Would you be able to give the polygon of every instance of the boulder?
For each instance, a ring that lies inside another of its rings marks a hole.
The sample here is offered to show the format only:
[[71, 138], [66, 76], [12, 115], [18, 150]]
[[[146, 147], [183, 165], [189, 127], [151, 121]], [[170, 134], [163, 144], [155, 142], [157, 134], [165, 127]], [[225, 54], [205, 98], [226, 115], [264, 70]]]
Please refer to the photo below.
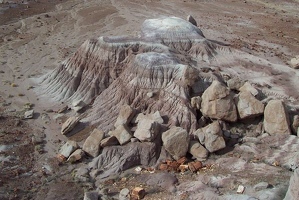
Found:
[[136, 111], [131, 106], [127, 105], [123, 105], [120, 110], [118, 117], [114, 125], [115, 129], [116, 128], [120, 125], [128, 125], [131, 121], [135, 115]]
[[111, 136], [115, 136], [117, 139], [120, 145], [123, 145], [129, 142], [132, 137], [132, 135], [130, 131], [127, 127], [126, 125], [122, 124], [120, 125], [114, 130], [109, 132], [108, 134]]
[[105, 148], [104, 147], [117, 145], [119, 144], [118, 139], [114, 136], [109, 136], [111, 137], [104, 138], [100, 143], [101, 147]]
[[187, 21], [194, 25], [195, 26], [197, 26], [197, 23], [195, 19], [190, 15], [187, 16]]
[[92, 160], [93, 161], [89, 163], [89, 167], [93, 169], [98, 169], [101, 171], [97, 177], [98, 180], [108, 177], [113, 174], [116, 174], [124, 171], [130, 168], [138, 166], [151, 166], [155, 165], [159, 157], [161, 150], [161, 143], [157, 142], [156, 143], [148, 142], [139, 142], [135, 143], [129, 143], [125, 145], [121, 146], [113, 146], [105, 147], [100, 155]]
[[242, 92], [250, 92], [253, 96], [257, 96], [258, 94], [258, 90], [254, 87], [248, 82], [246, 82], [240, 89], [239, 87], [239, 91]]
[[180, 127], [171, 127], [169, 130], [163, 133], [162, 134], [162, 138], [163, 144], [167, 152], [169, 152], [173, 157], [173, 158], [177, 160], [182, 157], [185, 156], [188, 150], [189, 142], [190, 139], [188, 134], [186, 130]]
[[79, 148], [79, 145], [74, 141], [73, 141], [70, 140], [66, 142], [60, 149], [59, 153], [66, 158], [68, 158], [75, 150]]
[[65, 135], [66, 134], [72, 130], [78, 123], [80, 119], [78, 118], [80, 117], [70, 117], [70, 118], [66, 120], [67, 121], [63, 123], [61, 130], [61, 134]]
[[82, 149], [78, 149], [76, 150], [71, 154], [67, 160], [69, 162], [73, 163], [80, 160], [84, 157], [85, 153]]
[[160, 130], [160, 124], [153, 120], [141, 119], [143, 120], [139, 121], [137, 128], [134, 134], [134, 136], [140, 140], [140, 141], [145, 142], [145, 141], [149, 142], [155, 140], [155, 139], [158, 135]]
[[284, 199], [285, 200], [298, 200], [299, 198], [299, 186], [298, 188], [299, 182], [299, 170], [298, 168], [293, 172], [295, 173], [291, 176], [288, 190]]
[[201, 111], [204, 116], [209, 117], [215, 119], [220, 119], [225, 121], [234, 122], [237, 120], [237, 110], [231, 93], [229, 89], [224, 86], [223, 84], [218, 81], [213, 81], [211, 85], [206, 89], [202, 96]]
[[266, 132], [270, 134], [291, 134], [289, 118], [288, 114], [285, 108], [284, 103], [280, 100], [270, 100], [266, 106], [265, 108], [264, 115], [264, 127]]
[[264, 104], [258, 100], [249, 92], [240, 92], [236, 100], [237, 109], [238, 109], [239, 116], [241, 119], [252, 118], [263, 114], [264, 110]]
[[196, 109], [199, 110], [200, 110], [201, 106], [201, 102], [202, 100], [200, 96], [194, 96], [196, 97], [192, 97], [191, 100], [191, 107]]
[[223, 133], [220, 126], [218, 121], [216, 121], [211, 124], [203, 128], [197, 130], [194, 134], [196, 134], [198, 137], [201, 144], [204, 145], [207, 150], [212, 153], [213, 152], [217, 151], [226, 147], [225, 141], [223, 137]]
[[293, 68], [295, 69], [299, 69], [299, 55], [297, 56], [296, 57], [291, 59], [290, 63]]
[[188, 152], [194, 157], [198, 160], [201, 161], [202, 161], [206, 160], [208, 156], [208, 152], [207, 149], [206, 149], [197, 141], [190, 141]]
[[100, 150], [100, 146], [101, 142], [104, 137], [104, 132], [100, 130], [96, 129], [94, 129], [89, 136], [85, 141], [82, 149], [89, 155], [93, 157], [95, 157], [99, 155]]

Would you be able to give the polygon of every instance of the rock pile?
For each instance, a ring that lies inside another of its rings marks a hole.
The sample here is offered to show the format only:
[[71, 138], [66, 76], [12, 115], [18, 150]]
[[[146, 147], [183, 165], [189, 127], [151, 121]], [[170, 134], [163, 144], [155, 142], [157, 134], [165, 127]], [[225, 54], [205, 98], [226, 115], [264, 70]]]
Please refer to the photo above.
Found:
[[[297, 134], [299, 117], [288, 111], [285, 102], [280, 99], [270, 100], [272, 97], [263, 92], [263, 88], [258, 84], [245, 79], [241, 80], [226, 73], [213, 64], [214, 60], [222, 60], [225, 53], [234, 51], [232, 49], [213, 41], [206, 39], [193, 17], [189, 16], [187, 21], [174, 17], [146, 20], [142, 26], [141, 34], [139, 38], [119, 37], [103, 37], [86, 41], [75, 54], [42, 80], [43, 93], [49, 95], [56, 100], [68, 102], [77, 114], [86, 105], [92, 104], [92, 109], [86, 111], [86, 117], [71, 117], [62, 125], [61, 134], [68, 134], [80, 120], [97, 126], [85, 141], [81, 150], [77, 145], [70, 141], [65, 144], [60, 151], [59, 158], [73, 162], [81, 159], [85, 153], [94, 159], [88, 164], [87, 175], [97, 184], [113, 175], [136, 166], [152, 167], [158, 169], [168, 171], [189, 171], [196, 172], [203, 167], [203, 161], [207, 160], [209, 155], [219, 153], [249, 140], [252, 142], [265, 135], [281, 135], [288, 136], [293, 133]], [[142, 190], [136, 190], [136, 195], [143, 196]], [[123, 191], [124, 195], [128, 195], [129, 191]], [[249, 152], [258, 152], [249, 148]], [[207, 70], [206, 65], [210, 66]], [[189, 160], [185, 161], [186, 156]]]

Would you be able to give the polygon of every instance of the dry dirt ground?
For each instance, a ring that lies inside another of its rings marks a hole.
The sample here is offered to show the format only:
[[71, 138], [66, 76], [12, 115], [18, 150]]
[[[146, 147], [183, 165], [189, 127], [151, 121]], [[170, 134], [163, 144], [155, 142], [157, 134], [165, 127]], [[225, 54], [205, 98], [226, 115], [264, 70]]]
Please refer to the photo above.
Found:
[[[143, 21], [148, 18], [155, 18], [161, 16], [174, 16], [184, 18], [190, 14], [196, 19], [199, 26], [207, 38], [223, 42], [237, 48], [275, 63], [289, 65], [289, 60], [299, 54], [299, 0], [270, 0], [266, 1], [258, 0], [248, 0], [244, 1], [232, 0], [148, 0], [144, 1], [128, 0], [121, 1], [115, 0], [87, 1], [75, 0], [71, 1], [63, 0], [50, 1], [46, 0], [31, 1], [8, 1], [0, 5], [0, 96], [1, 100], [0, 117], [0, 199], [79, 199], [83, 197], [83, 190], [88, 186], [83, 186], [73, 180], [71, 173], [74, 166], [68, 164], [60, 165], [54, 158], [61, 143], [67, 139], [59, 133], [60, 123], [51, 118], [56, 114], [45, 111], [60, 109], [63, 105], [49, 108], [47, 102], [39, 101], [39, 97], [33, 92], [35, 85], [34, 79], [52, 69], [77, 49], [86, 39], [100, 36], [117, 35], [135, 35]], [[32, 106], [35, 111], [34, 119], [22, 120], [22, 114], [28, 105]], [[32, 142], [32, 137], [36, 133], [44, 133], [46, 136], [40, 145]], [[159, 193], [146, 196], [150, 198], [163, 198], [163, 194]], [[115, 188], [121, 187], [122, 183], [115, 184]], [[77, 138], [78, 142], [82, 142], [82, 138]], [[125, 182], [125, 186], [131, 184]], [[288, 179], [287, 175], [284, 180]]]

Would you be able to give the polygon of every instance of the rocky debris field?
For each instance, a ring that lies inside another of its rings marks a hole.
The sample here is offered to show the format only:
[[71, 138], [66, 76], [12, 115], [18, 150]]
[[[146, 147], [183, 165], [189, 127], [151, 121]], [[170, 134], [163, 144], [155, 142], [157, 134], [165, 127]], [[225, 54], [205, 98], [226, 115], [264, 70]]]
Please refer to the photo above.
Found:
[[298, 38], [296, 34], [298, 1], [289, 1], [284, 4], [274, 1], [265, 2], [252, 0], [243, 2], [229, 1], [153, 1], [141, 3], [129, 0], [124, 2], [115, 1], [89, 2], [74, 1], [48, 2], [34, 2], [0, 1], [1, 29], [0, 49], [4, 56], [1, 61], [0, 114], [0, 199], [208, 199], [298, 199], [297, 183], [299, 162], [297, 149], [299, 145], [298, 68]]

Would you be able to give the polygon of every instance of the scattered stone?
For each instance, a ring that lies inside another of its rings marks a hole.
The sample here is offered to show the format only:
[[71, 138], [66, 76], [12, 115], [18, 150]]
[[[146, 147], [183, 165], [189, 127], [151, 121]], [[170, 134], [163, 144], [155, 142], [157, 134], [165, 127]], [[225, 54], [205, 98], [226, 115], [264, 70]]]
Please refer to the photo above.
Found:
[[86, 106], [87, 104], [81, 100], [77, 100], [73, 102], [72, 101], [72, 105], [71, 109], [72, 109], [76, 112], [78, 112]]
[[196, 172], [203, 167], [202, 162], [200, 161], [197, 161], [193, 162], [189, 162], [188, 165], [189, 170], [194, 173], [195, 172]]
[[220, 119], [225, 121], [234, 122], [237, 120], [237, 110], [231, 94], [229, 89], [227, 88], [221, 83], [217, 81], [213, 81], [213, 82], [205, 91], [202, 96], [201, 111], [204, 116], [209, 117], [215, 119]]
[[267, 189], [269, 187], [269, 183], [265, 182], [261, 182], [257, 184], [253, 187], [255, 191], [258, 191]]
[[194, 25], [195, 26], [197, 26], [197, 23], [195, 19], [190, 15], [187, 16], [187, 21]]
[[195, 96], [197, 97], [192, 97], [191, 100], [191, 107], [196, 108], [194, 109], [200, 110], [201, 106], [201, 104], [202, 100], [200, 96]]
[[249, 82], [247, 82], [238, 90], [241, 92], [250, 92], [253, 96], [257, 96], [259, 92], [258, 91], [257, 89], [252, 86]]
[[34, 110], [28, 110], [30, 111], [26, 111], [24, 115], [24, 118], [27, 119], [32, 119], [34, 114]]
[[119, 145], [119, 143], [116, 137], [114, 136], [109, 136], [111, 137], [104, 138], [100, 143], [100, 144], [102, 148], [109, 146]]
[[123, 125], [119, 125], [115, 130], [109, 132], [108, 134], [111, 136], [115, 136], [117, 139], [120, 145], [123, 145], [128, 143], [132, 137], [131, 131], [125, 126], [127, 125], [121, 124]]
[[148, 92], [146, 95], [150, 98], [152, 98], [154, 95], [154, 93], [152, 92]]
[[299, 69], [299, 55], [298, 55], [294, 58], [292, 58], [290, 62], [292, 67], [295, 69]]
[[57, 113], [60, 114], [65, 112], [68, 108], [68, 106], [64, 106], [64, 107], [58, 110]]
[[128, 105], [125, 105], [121, 107], [118, 117], [114, 125], [115, 129], [116, 128], [120, 125], [128, 125], [131, 121], [135, 115], [136, 111], [132, 107]]
[[119, 194], [119, 200], [130, 200], [130, 190], [127, 188], [125, 188], [121, 190]]
[[76, 150], [71, 154], [67, 160], [69, 162], [73, 163], [80, 160], [84, 157], [85, 153], [82, 149], [78, 149]]
[[132, 199], [136, 199], [139, 200], [144, 198], [145, 196], [145, 192], [144, 188], [139, 187], [135, 187], [132, 191], [131, 196]]
[[84, 200], [98, 200], [99, 196], [97, 191], [88, 191], [90, 192], [85, 192], [84, 195]]
[[228, 80], [227, 83], [228, 88], [232, 90], [237, 90], [238, 92], [240, 88], [244, 85], [244, 81], [243, 81], [238, 78], [232, 78]]
[[211, 124], [203, 128], [197, 130], [194, 134], [195, 134], [198, 136], [200, 143], [204, 145], [207, 150], [212, 153], [213, 152], [217, 151], [226, 147], [225, 141], [223, 137], [223, 133], [220, 126], [218, 121], [216, 121]]
[[207, 149], [206, 149], [197, 141], [191, 141], [189, 145], [189, 147], [188, 151], [191, 155], [197, 159], [197, 160], [202, 161], [206, 160], [208, 156], [208, 152]]
[[100, 130], [96, 129], [94, 129], [89, 136], [85, 141], [82, 148], [87, 154], [93, 157], [95, 157], [99, 155], [101, 144], [101, 142], [104, 137], [104, 132]]
[[284, 199], [285, 200], [295, 200], [299, 199], [299, 189], [298, 184], [299, 186], [299, 169], [296, 169], [290, 179], [289, 186], [288, 190]]
[[236, 103], [238, 110], [239, 115], [241, 119], [252, 118], [263, 114], [264, 110], [264, 104], [258, 100], [249, 92], [240, 92], [236, 101]]
[[68, 140], [61, 148], [59, 152], [62, 155], [66, 158], [68, 158], [75, 150], [79, 148], [79, 145], [74, 141]]
[[238, 194], [243, 194], [245, 190], [245, 187], [241, 185], [239, 185], [237, 191]]
[[160, 129], [160, 124], [153, 120], [141, 119], [143, 120], [139, 121], [137, 128], [134, 134], [134, 137], [138, 138], [141, 142], [149, 142], [154, 141], [157, 136], [158, 136]]
[[280, 100], [270, 100], [266, 106], [265, 108], [264, 115], [264, 127], [266, 132], [270, 134], [291, 134], [291, 132], [289, 124], [290, 124], [289, 120], [289, 116], [285, 108], [284, 103]]
[[72, 130], [78, 123], [80, 119], [78, 118], [80, 117], [69, 117], [71, 118], [67, 119], [67, 121], [63, 123], [61, 130], [61, 134], [65, 135], [66, 134]]
[[59, 154], [55, 157], [57, 158], [59, 162], [65, 162], [67, 158], [64, 156], [60, 154]]
[[162, 138], [163, 144], [167, 152], [168, 152], [172, 155], [175, 160], [177, 160], [182, 157], [185, 156], [188, 150], [189, 142], [189, 136], [186, 130], [180, 127], [171, 127], [169, 130], [163, 133], [162, 134]]

